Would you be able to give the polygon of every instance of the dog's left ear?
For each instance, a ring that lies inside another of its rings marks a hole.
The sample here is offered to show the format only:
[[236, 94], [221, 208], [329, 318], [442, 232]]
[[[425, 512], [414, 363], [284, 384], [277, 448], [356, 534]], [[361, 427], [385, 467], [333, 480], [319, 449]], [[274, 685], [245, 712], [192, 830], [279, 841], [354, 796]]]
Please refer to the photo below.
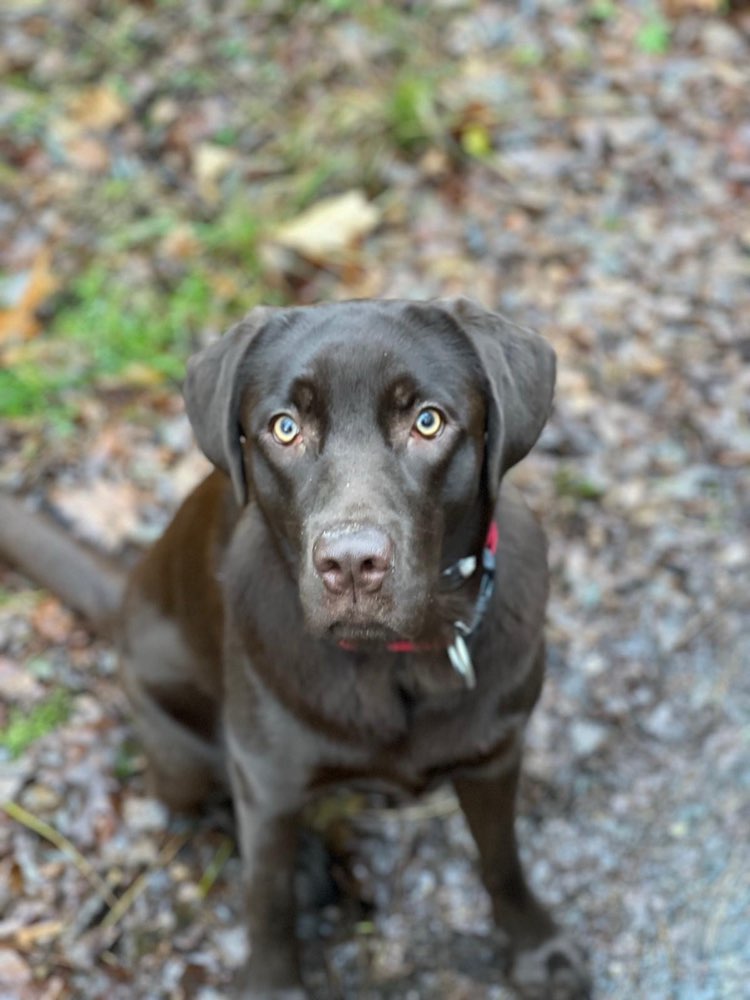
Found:
[[216, 341], [190, 358], [183, 390], [188, 415], [200, 448], [213, 464], [229, 474], [238, 504], [242, 507], [247, 501], [247, 491], [239, 421], [239, 410], [243, 388], [242, 369], [252, 344], [271, 316], [279, 311], [269, 307], [257, 307]]
[[503, 474], [526, 455], [538, 439], [550, 413], [555, 385], [556, 357], [553, 348], [538, 334], [515, 325], [501, 315], [487, 310], [467, 298], [456, 298], [439, 302], [467, 336], [480, 359], [488, 382], [490, 398], [487, 432], [488, 483], [494, 494], [498, 489]]

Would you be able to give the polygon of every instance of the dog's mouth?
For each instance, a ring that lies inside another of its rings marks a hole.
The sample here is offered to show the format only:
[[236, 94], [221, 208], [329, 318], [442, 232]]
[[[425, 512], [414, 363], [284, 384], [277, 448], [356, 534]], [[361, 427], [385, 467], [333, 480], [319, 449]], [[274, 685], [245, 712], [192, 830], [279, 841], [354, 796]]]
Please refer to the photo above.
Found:
[[329, 638], [338, 644], [346, 645], [351, 644], [360, 646], [367, 645], [380, 645], [395, 641], [400, 637], [397, 632], [380, 622], [376, 621], [361, 621], [355, 622], [342, 620], [333, 622], [328, 628], [327, 633]]

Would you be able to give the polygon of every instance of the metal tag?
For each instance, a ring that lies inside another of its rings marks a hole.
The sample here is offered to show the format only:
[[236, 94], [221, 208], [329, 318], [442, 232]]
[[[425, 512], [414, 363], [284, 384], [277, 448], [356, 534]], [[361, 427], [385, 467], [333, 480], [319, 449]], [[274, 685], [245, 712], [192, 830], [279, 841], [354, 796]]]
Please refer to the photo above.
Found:
[[453, 668], [463, 679], [467, 687], [471, 689], [475, 687], [476, 679], [474, 670], [468, 647], [461, 633], [457, 631], [453, 642], [447, 649], [449, 659]]
[[460, 574], [462, 578], [467, 579], [473, 575], [476, 569], [477, 563], [476, 557], [472, 556], [468, 556], [458, 561], [457, 566]]

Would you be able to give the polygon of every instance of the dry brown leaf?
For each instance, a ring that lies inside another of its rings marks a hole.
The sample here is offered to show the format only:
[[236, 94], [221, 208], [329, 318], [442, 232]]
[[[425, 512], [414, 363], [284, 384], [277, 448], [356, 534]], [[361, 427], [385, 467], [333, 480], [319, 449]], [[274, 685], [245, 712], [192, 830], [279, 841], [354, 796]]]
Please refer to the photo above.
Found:
[[665, 0], [664, 7], [665, 11], [669, 16], [676, 17], [684, 14], [696, 12], [713, 13], [723, 12], [726, 6], [726, 0]]
[[124, 539], [135, 535], [138, 527], [137, 509], [139, 494], [131, 482], [113, 482], [100, 480], [73, 488], [57, 487], [51, 494], [54, 504], [73, 525], [77, 532], [84, 538], [110, 550], [115, 549]]
[[51, 270], [51, 251], [45, 247], [37, 254], [17, 303], [9, 308], [0, 310], [0, 344], [6, 341], [28, 339], [39, 333], [41, 325], [36, 317], [36, 312], [46, 299], [56, 291], [60, 283]]
[[215, 144], [204, 142], [197, 147], [193, 160], [193, 170], [201, 195], [208, 200], [215, 199], [218, 195], [218, 182], [224, 174], [228, 172], [238, 159], [237, 153], [232, 150]]
[[68, 106], [69, 119], [80, 129], [107, 130], [121, 123], [128, 116], [128, 107], [114, 91], [105, 85], [100, 85], [86, 89], [74, 98]]
[[118, 375], [117, 381], [123, 384], [132, 385], [142, 387], [151, 387], [163, 384], [165, 380], [164, 374], [145, 362], [139, 362], [135, 361], [128, 364]]
[[5, 988], [12, 987], [18, 987], [31, 981], [32, 973], [28, 965], [14, 950], [7, 948], [0, 948], [0, 995], [5, 996], [13, 995], [5, 992]]
[[110, 154], [104, 143], [89, 135], [79, 135], [70, 138], [64, 145], [66, 156], [70, 164], [80, 170], [90, 173], [102, 173], [109, 169], [110, 163]]
[[184, 260], [194, 257], [199, 253], [201, 245], [195, 234], [193, 227], [187, 224], [177, 226], [164, 236], [159, 247], [160, 254], [166, 257], [177, 260]]
[[42, 600], [32, 612], [31, 619], [34, 629], [41, 637], [55, 644], [63, 644], [67, 642], [74, 627], [75, 622], [72, 614], [54, 597], [49, 597]]
[[169, 480], [170, 490], [175, 502], [182, 499], [200, 482], [212, 471], [212, 466], [197, 448], [192, 448], [185, 456], [175, 463], [170, 472]]
[[380, 212], [365, 196], [361, 190], [355, 189], [334, 197], [321, 200], [293, 220], [277, 228], [271, 235], [271, 241], [280, 246], [290, 249], [311, 260], [318, 261], [333, 257], [346, 250], [373, 230], [379, 224]]
[[0, 656], [0, 699], [5, 702], [21, 702], [26, 703], [31, 702], [42, 697], [44, 693], [44, 688], [29, 672], [25, 667], [21, 667], [16, 661], [4, 656]]
[[218, 298], [226, 301], [237, 297], [241, 290], [240, 283], [235, 276], [222, 272], [216, 272], [208, 276], [208, 282]]
[[17, 947], [22, 951], [26, 951], [40, 943], [48, 941], [58, 936], [65, 928], [64, 921], [53, 919], [35, 923], [19, 929], [14, 936]]

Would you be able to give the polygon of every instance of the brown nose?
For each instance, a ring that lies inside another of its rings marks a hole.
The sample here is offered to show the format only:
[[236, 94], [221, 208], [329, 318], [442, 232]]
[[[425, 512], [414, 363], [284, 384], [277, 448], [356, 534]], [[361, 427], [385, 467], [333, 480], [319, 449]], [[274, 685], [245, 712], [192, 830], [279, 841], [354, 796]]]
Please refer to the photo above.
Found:
[[380, 590], [391, 566], [393, 550], [393, 544], [389, 536], [374, 526], [361, 526], [353, 529], [343, 528], [324, 531], [313, 545], [313, 564], [326, 589], [333, 594], [342, 594], [350, 590], [359, 593], [374, 593]]

